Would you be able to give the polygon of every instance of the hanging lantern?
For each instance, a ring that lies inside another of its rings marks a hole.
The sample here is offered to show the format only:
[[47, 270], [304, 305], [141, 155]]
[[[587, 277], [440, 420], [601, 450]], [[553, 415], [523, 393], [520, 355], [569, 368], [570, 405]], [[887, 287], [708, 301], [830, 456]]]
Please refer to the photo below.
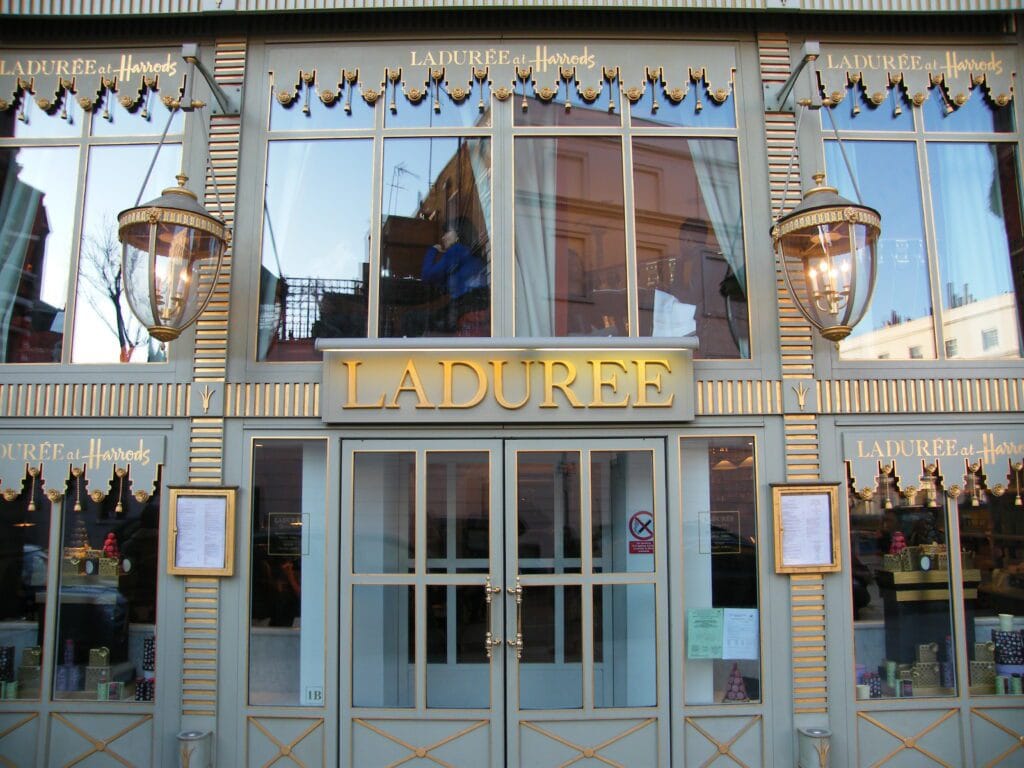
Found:
[[159, 198], [122, 212], [118, 216], [119, 238], [123, 244], [122, 269], [126, 294], [132, 311], [146, 327], [151, 337], [163, 342], [173, 340], [199, 316], [211, 298], [216, 284], [229, 236], [225, 223], [212, 216], [198, 201], [196, 195], [186, 188], [187, 176], [178, 175], [178, 186], [165, 189]]
[[787, 288], [801, 313], [826, 339], [837, 343], [848, 336], [863, 316], [871, 299], [877, 272], [877, 243], [880, 232], [880, 214], [873, 209], [852, 202], [840, 196], [835, 188], [824, 185], [825, 174], [815, 174], [815, 187], [806, 193], [802, 202], [788, 214], [779, 218], [772, 230], [773, 241], [782, 265]]

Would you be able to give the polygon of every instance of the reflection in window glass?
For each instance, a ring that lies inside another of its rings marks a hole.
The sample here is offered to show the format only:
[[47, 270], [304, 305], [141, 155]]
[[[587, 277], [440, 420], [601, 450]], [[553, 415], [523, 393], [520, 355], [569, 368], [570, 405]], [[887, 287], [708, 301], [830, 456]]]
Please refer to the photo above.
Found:
[[573, 136], [564, 138], [517, 138], [514, 143], [515, 165], [515, 336], [628, 336], [628, 305], [626, 276], [622, 144], [618, 138]]
[[[76, 138], [81, 136], [86, 117], [73, 95], [66, 97], [49, 112], [43, 111], [31, 97], [23, 97], [19, 107], [0, 111], [0, 138]], [[20, 108], [23, 108], [23, 119], [18, 118]]]
[[373, 128], [375, 121], [375, 107], [364, 100], [358, 85], [351, 84], [346, 81], [335, 94], [337, 98], [329, 104], [325, 103], [317, 92], [304, 88], [301, 92], [299, 98], [285, 105], [280, 102], [276, 95], [271, 98], [270, 119], [270, 131], [341, 129], [364, 129]]
[[427, 453], [426, 502], [427, 570], [432, 573], [486, 573], [489, 569], [490, 544], [489, 539], [490, 513], [489, 494], [490, 470], [489, 455], [485, 452], [440, 452], [432, 451]]
[[516, 489], [518, 525], [518, 557], [521, 573], [580, 573], [581, 567], [580, 532], [580, 455], [575, 452], [520, 452], [517, 457]]
[[515, 85], [513, 120], [515, 126], [617, 126], [621, 125], [620, 92], [618, 82], [600, 81], [600, 90], [594, 85], [593, 98], [585, 99], [580, 91], [584, 86], [562, 80], [552, 98], [545, 100], [536, 95], [533, 86], [519, 80]]
[[523, 649], [519, 669], [519, 706], [524, 709], [573, 709], [582, 707], [582, 610], [580, 586], [532, 586], [523, 588], [522, 609], [522, 629]]
[[249, 701], [255, 705], [323, 705], [325, 624], [323, 589], [325, 569], [325, 543], [326, 443], [321, 440], [283, 440], [261, 439], [254, 444], [252, 469], [251, 590], [249, 645]]
[[673, 101], [666, 92], [664, 84], [660, 82], [648, 82], [639, 101], [630, 105], [631, 122], [634, 127], [669, 126], [712, 128], [735, 128], [735, 110], [734, 99], [731, 92], [722, 103], [710, 97], [707, 84], [702, 81], [687, 83], [687, 93], [681, 101]]
[[657, 662], [655, 584], [618, 584], [614, 585], [594, 585], [593, 590], [594, 669], [594, 707], [632, 707], [653, 706], [657, 705]]
[[42, 653], [49, 652], [44, 631], [47, 600], [50, 519], [52, 504], [43, 492], [40, 480], [27, 474], [20, 483], [14, 478], [10, 485], [21, 494], [9, 501], [0, 495], [0, 573], [4, 574], [3, 590], [0, 594], [0, 694], [6, 699], [40, 699]]
[[367, 300], [372, 140], [273, 141], [269, 143], [263, 218], [262, 259], [257, 347], [257, 359], [271, 361], [311, 361], [322, 357], [314, 348], [315, 338], [365, 337], [367, 333]]
[[[1024, 258], [1024, 233], [1022, 229], [1016, 144], [932, 143], [927, 146], [938, 254], [943, 328], [943, 334], [963, 339], [958, 352], [962, 358], [1018, 358], [1021, 354], [1020, 329], [1022, 325]], [[996, 344], [986, 344], [984, 330], [998, 325]]]
[[[1021, 494], [1024, 490], [1024, 463], [1017, 457], [1002, 465], [994, 463], [985, 479], [983, 467], [968, 465], [965, 492], [958, 505], [961, 547], [963, 551], [964, 613], [967, 623], [965, 636], [971, 694], [1020, 693], [1013, 689], [1015, 675], [1018, 685], [1024, 666], [1024, 522]], [[1008, 492], [997, 495], [988, 488], [1009, 483]]]
[[[487, 657], [482, 640], [488, 633], [487, 619], [489, 614], [483, 589], [479, 586], [428, 585], [426, 591], [427, 706], [431, 708], [486, 708], [490, 702], [490, 662]], [[500, 658], [505, 655], [500, 648], [494, 653]]]
[[[76, 298], [72, 358], [74, 363], [158, 362], [167, 359], [164, 345], [153, 340], [129, 308], [123, 290], [121, 271], [122, 246], [118, 238], [117, 214], [135, 205], [147, 169], [153, 158], [155, 145], [138, 145], [94, 146], [89, 152]], [[175, 144], [163, 146], [140, 200], [150, 200], [160, 195], [162, 187], [179, 172], [181, 147]]]
[[452, 336], [490, 336], [491, 315], [490, 264], [491, 177], [490, 142], [486, 138], [450, 138], [392, 139], [385, 141], [382, 197], [380, 312], [379, 336], [390, 337]]
[[750, 354], [738, 157], [735, 139], [638, 138], [633, 140], [633, 173], [634, 177], [640, 336], [698, 336], [700, 358], [747, 358]]
[[428, 89], [425, 83], [420, 87], [420, 91], [426, 90], [426, 94], [420, 101], [413, 103], [402, 91], [400, 85], [389, 84], [389, 89], [396, 88], [395, 102], [397, 109], [385, 111], [385, 126], [391, 128], [491, 127], [490, 88], [486, 83], [474, 81], [471, 88], [467, 85], [465, 97], [460, 102], [453, 98], [449, 89], [432, 80]]
[[942, 94], [941, 86], [936, 86], [931, 89], [927, 99], [921, 107], [924, 118], [925, 130], [940, 132], [1010, 132], [1014, 130], [1013, 110], [1012, 106], [996, 107], [984, 94], [981, 87], [976, 87], [969, 92], [969, 98], [962, 106], [953, 108]]
[[893, 465], [888, 465], [875, 480], [872, 498], [865, 500], [851, 489], [848, 495], [856, 676], [862, 698], [946, 696], [956, 694], [955, 669], [953, 654], [946, 515], [941, 478], [927, 473], [921, 477], [919, 487], [912, 475], [903, 482], [921, 489], [908, 497], [902, 493]]
[[415, 537], [415, 452], [358, 452], [353, 459], [353, 488], [354, 550], [353, 573], [412, 573], [415, 569], [414, 553]]
[[594, 572], [608, 573], [619, 572], [654, 572], [655, 567], [653, 455], [647, 451], [600, 452], [591, 453], [592, 565]]
[[[909, 359], [911, 348], [917, 347], [921, 359], [934, 359], [936, 355], [929, 274], [915, 146], [912, 142], [876, 142], [847, 140], [843, 143], [865, 202], [879, 211], [885, 224], [878, 242], [878, 274], [872, 299], [864, 318], [840, 344], [842, 359]], [[840, 194], [854, 201], [857, 197], [837, 142], [828, 140], [825, 144], [828, 183], [838, 188]], [[891, 178], [902, 179], [901, 185], [891, 184]], [[886, 174], [876, 173], [878, 168], [888, 169]]]
[[889, 88], [882, 102], [876, 105], [865, 94], [863, 86], [858, 84], [849, 86], [842, 101], [831, 108], [831, 120], [824, 110], [821, 110], [821, 126], [826, 132], [831, 131], [834, 122], [837, 129], [844, 130], [873, 131], [914, 131], [914, 119], [913, 108], [900, 87]]
[[413, 588], [409, 586], [355, 585], [352, 589], [352, 705], [359, 707], [405, 708], [415, 706], [415, 619]]
[[0, 362], [60, 362], [69, 275], [79, 151], [74, 147], [36, 147], [16, 149], [0, 149], [0, 251], [4, 256], [4, 268], [0, 272]]
[[[56, 699], [115, 700], [153, 700], [155, 672], [155, 634], [160, 516], [160, 498], [156, 494], [141, 502], [134, 495], [135, 490], [150, 492], [150, 488], [134, 488], [130, 478], [121, 478], [112, 473], [110, 477], [73, 475], [67, 481], [63, 511], [53, 692]], [[108, 494], [98, 503], [90, 494], [94, 489]]]
[[147, 90], [141, 98], [141, 103], [130, 110], [122, 105], [115, 94], [108, 92], [104, 97], [104, 101], [92, 111], [91, 130], [92, 136], [134, 136], [153, 135], [158, 136], [164, 132], [170, 116], [170, 125], [168, 135], [181, 134], [185, 114], [179, 110], [174, 110], [173, 115], [163, 103], [158, 92]]
[[[687, 648], [685, 692], [686, 704], [709, 704], [760, 699], [760, 655], [757, 564], [757, 519], [753, 445], [752, 438], [725, 437], [717, 438], [684, 438], [680, 440], [682, 475], [683, 513], [683, 574]], [[723, 646], [726, 631], [732, 642]]]

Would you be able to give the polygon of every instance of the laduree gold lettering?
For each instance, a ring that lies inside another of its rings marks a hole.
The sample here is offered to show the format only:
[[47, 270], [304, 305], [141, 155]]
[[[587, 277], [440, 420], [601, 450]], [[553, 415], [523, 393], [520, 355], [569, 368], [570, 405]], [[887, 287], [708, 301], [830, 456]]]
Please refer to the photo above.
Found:
[[616, 394], [619, 390], [618, 377], [614, 371], [610, 372], [610, 378], [605, 378], [604, 366], [618, 366], [624, 374], [629, 372], [623, 360], [590, 360], [592, 370], [593, 388], [593, 399], [589, 407], [598, 408], [624, 408], [629, 406], [629, 396], [628, 392], [621, 400], [614, 402], [603, 402], [604, 388], [608, 387]]
[[359, 360], [345, 360], [344, 363], [347, 369], [348, 399], [343, 408], [346, 409], [364, 409], [383, 408], [385, 396], [383, 392], [375, 403], [369, 403], [365, 404], [358, 402], [358, 390], [357, 369], [363, 362]]
[[[475, 362], [466, 360], [441, 360], [443, 372], [443, 396], [440, 408], [471, 408], [482, 402], [487, 392], [487, 381], [486, 374], [482, 366]], [[457, 403], [453, 402], [454, 376], [453, 370], [458, 365], [472, 370], [476, 377], [477, 389], [472, 397], [464, 403]]]
[[493, 360], [489, 362], [494, 370], [494, 397], [499, 406], [507, 410], [517, 410], [523, 407], [529, 401], [532, 392], [531, 377], [531, 368], [533, 361], [527, 360], [521, 361], [524, 367], [525, 393], [522, 400], [517, 403], [510, 403], [505, 397], [504, 368], [507, 362], [503, 360]]
[[416, 394], [417, 400], [416, 409], [435, 408], [426, 396], [419, 373], [413, 360], [409, 358], [391, 400], [386, 407], [391, 408], [399, 408], [398, 398], [402, 392], [412, 392]]
[[[571, 406], [575, 408], [583, 408], [582, 404], [570, 388], [571, 384], [575, 381], [577, 373], [575, 365], [571, 362], [559, 360], [542, 360], [542, 364], [544, 368], [544, 387], [545, 397], [539, 407], [544, 408], [556, 408], [557, 405], [554, 400], [554, 390], [557, 389], [561, 391]], [[565, 369], [565, 374], [561, 381], [556, 381], [554, 377], [554, 369], [557, 365]]]
[[651, 376], [648, 367], [663, 367], [665, 373], [671, 373], [671, 366], [667, 360], [652, 360], [638, 359], [633, 361], [637, 368], [637, 394], [635, 405], [639, 408], [645, 407], [666, 408], [671, 407], [674, 400], [674, 393], [669, 395], [667, 400], [653, 402], [648, 400], [648, 388], [653, 387], [657, 393], [662, 393], [662, 376], [660, 372]]

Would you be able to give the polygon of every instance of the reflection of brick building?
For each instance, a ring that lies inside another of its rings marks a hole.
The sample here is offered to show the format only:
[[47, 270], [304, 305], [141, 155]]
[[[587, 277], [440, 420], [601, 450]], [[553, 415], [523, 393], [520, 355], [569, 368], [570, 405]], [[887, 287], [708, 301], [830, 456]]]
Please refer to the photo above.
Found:
[[[19, 170], [14, 153], [0, 157], [9, 161], [6, 167], [0, 167], [0, 186], [5, 200], [10, 200], [0, 233], [0, 294], [13, 294], [15, 298], [10, 305], [10, 315], [0, 319], [1, 346], [4, 350], [4, 362], [54, 362], [60, 360], [61, 334], [51, 330], [62, 325], [63, 311], [43, 302], [40, 295], [45, 257], [46, 240], [50, 230], [42, 193], [17, 178]], [[9, 304], [5, 298], [0, 306]]]

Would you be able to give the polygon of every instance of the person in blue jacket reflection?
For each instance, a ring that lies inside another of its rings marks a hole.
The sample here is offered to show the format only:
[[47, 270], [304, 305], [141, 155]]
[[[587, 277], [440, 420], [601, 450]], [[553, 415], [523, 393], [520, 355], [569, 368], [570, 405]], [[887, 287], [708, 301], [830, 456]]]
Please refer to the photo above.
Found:
[[425, 283], [439, 290], [448, 300], [434, 319], [435, 331], [475, 336], [489, 334], [489, 291], [486, 263], [461, 242], [455, 228], [448, 228], [439, 242], [428, 249], [424, 258], [421, 277]]

